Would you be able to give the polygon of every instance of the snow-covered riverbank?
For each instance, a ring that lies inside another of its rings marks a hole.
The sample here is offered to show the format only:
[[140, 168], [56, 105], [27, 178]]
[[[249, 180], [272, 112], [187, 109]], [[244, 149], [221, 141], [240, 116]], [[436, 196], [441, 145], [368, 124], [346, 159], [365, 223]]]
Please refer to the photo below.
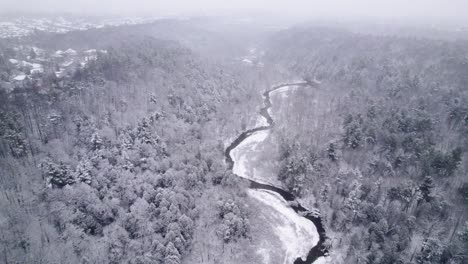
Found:
[[[275, 192], [267, 190], [258, 190], [254, 189], [248, 191], [249, 196], [255, 199], [261, 203], [266, 207], [269, 215], [266, 218], [267, 224], [271, 226], [275, 236], [278, 237], [284, 251], [283, 258], [280, 262], [286, 264], [293, 263], [299, 257], [305, 260], [310, 250], [319, 242], [319, 235], [313, 222], [297, 213], [282, 196]], [[282, 186], [276, 175], [258, 165], [263, 160], [258, 160], [265, 155], [265, 149], [263, 145], [270, 134], [270, 129], [265, 129], [253, 133], [244, 138], [237, 146], [230, 151], [230, 156], [233, 162], [233, 172], [239, 176], [260, 183], [278, 187]], [[281, 96], [280, 99], [286, 99], [289, 91], [297, 88], [297, 86], [285, 86], [271, 92], [270, 95]], [[270, 250], [260, 249], [259, 254], [267, 255]], [[264, 263], [270, 263], [269, 256], [264, 256]], [[261, 119], [257, 123], [262, 124], [267, 121], [267, 115], [263, 123]], [[269, 115], [269, 109], [266, 109]]]
[[248, 194], [252, 197], [258, 200], [267, 206], [271, 208], [271, 213], [268, 224], [273, 226], [276, 235], [282, 243], [285, 252], [283, 262], [281, 263], [288, 264], [294, 263], [295, 259], [298, 257], [305, 259], [310, 249], [311, 248], [316, 245], [319, 239], [316, 228], [312, 222], [298, 215], [281, 196], [273, 192], [265, 190], [249, 190]]
[[270, 175], [266, 172], [254, 164], [258, 164], [260, 158], [263, 150], [262, 145], [265, 140], [269, 135], [269, 130], [264, 130], [256, 132], [252, 135], [244, 140], [241, 144], [231, 151], [231, 155], [234, 161], [233, 172], [237, 175], [241, 177], [253, 180], [257, 182], [274, 186], [280, 187], [281, 183], [276, 177], [276, 175]]

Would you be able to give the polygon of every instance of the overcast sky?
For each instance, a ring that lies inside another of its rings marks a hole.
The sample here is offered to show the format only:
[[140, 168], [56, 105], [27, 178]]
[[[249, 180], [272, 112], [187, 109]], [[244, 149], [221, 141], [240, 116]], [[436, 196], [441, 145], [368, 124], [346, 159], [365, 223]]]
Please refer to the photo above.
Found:
[[7, 13], [15, 11], [30, 12], [64, 12], [102, 14], [131, 14], [140, 13], [164, 15], [181, 13], [188, 14], [212, 14], [217, 10], [231, 11], [246, 10], [260, 10], [275, 13], [281, 12], [285, 15], [298, 15], [310, 17], [369, 17], [392, 18], [426, 18], [459, 19], [466, 20], [468, 16], [468, 0], [164, 0], [44, 0], [0, 0], [0, 10]]

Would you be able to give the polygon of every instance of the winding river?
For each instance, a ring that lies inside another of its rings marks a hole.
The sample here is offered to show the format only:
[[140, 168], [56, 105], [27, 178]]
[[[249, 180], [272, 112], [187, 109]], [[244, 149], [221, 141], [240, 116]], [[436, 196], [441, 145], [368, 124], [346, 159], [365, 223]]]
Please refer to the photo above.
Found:
[[[312, 222], [315, 226], [319, 235], [318, 243], [310, 249], [305, 259], [299, 257], [295, 259], [294, 264], [312, 263], [320, 257], [328, 256], [328, 250], [325, 245], [326, 235], [322, 220], [320, 216], [305, 208], [297, 201], [295, 196], [291, 193], [278, 187], [269, 184], [261, 183], [252, 179], [247, 179], [250, 184], [250, 188], [256, 190], [264, 190], [276, 193], [282, 197], [285, 201], [290, 202], [290, 207], [299, 215]], [[273, 106], [270, 97], [271, 93], [281, 88], [302, 87], [310, 87], [318, 83], [311, 84], [306, 82], [298, 82], [275, 86], [263, 93], [263, 106], [260, 110], [260, 115], [266, 119], [268, 125], [259, 126], [241, 133], [225, 150], [225, 157], [228, 167], [231, 171], [234, 167], [234, 161], [230, 153], [245, 140], [257, 132], [262, 131], [269, 130], [275, 126], [275, 123], [268, 110]]]

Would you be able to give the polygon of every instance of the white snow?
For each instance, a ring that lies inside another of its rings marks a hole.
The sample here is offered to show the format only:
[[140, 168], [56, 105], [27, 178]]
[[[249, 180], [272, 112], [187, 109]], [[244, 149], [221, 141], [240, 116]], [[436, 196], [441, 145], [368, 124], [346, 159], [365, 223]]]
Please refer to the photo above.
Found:
[[93, 54], [97, 53], [97, 50], [95, 49], [90, 49], [83, 52], [86, 54]]
[[38, 73], [42, 73], [43, 71], [43, 69], [41, 68], [34, 68], [32, 69], [31, 69], [30, 73], [33, 74]]
[[33, 64], [29, 62], [25, 61], [22, 61], [21, 64], [21, 66], [26, 67], [28, 67], [33, 68]]
[[313, 79], [314, 83], [319, 84], [323, 83], [321, 82], [323, 81], [319, 81], [314, 75], [314, 81]]
[[298, 88], [298, 86], [284, 86], [270, 93], [270, 97], [272, 97], [276, 95], [280, 95], [284, 98], [286, 98], [287, 97], [289, 92]]
[[116, 26], [126, 24], [140, 24], [152, 22], [160, 19], [156, 17], [137, 17], [130, 19], [126, 18], [122, 19], [114, 19], [110, 20], [105, 18], [98, 21], [88, 21], [85, 19], [79, 19], [58, 17], [48, 18], [28, 18], [22, 17], [20, 18], [11, 18], [10, 21], [4, 21], [0, 22], [0, 38], [18, 37], [25, 36], [32, 34], [37, 30], [42, 31], [58, 33], [63, 33], [76, 30], [85, 30], [91, 28], [110, 26], [112, 25]]
[[273, 175], [266, 175], [260, 170], [253, 166], [252, 161], [254, 161], [256, 156], [260, 154], [260, 144], [267, 138], [269, 134], [269, 130], [264, 130], [256, 132], [246, 139], [233, 150], [231, 152], [231, 156], [234, 162], [233, 172], [237, 175], [241, 177], [254, 180], [258, 182], [275, 186], [281, 186], [281, 184], [277, 178]]
[[278, 193], [265, 190], [249, 190], [248, 194], [266, 205], [271, 207], [276, 212], [271, 214], [271, 218], [268, 224], [272, 224], [275, 231], [275, 233], [282, 242], [285, 252], [283, 263], [288, 264], [293, 263], [296, 258], [299, 257], [305, 259], [310, 249], [318, 243], [319, 238], [315, 227], [313, 223], [305, 218], [298, 215]]
[[32, 47], [33, 51], [39, 56], [43, 55], [45, 52], [44, 50], [37, 47]]
[[9, 59], [9, 62], [13, 64], [17, 64], [20, 62], [18, 60], [14, 59]]
[[68, 67], [74, 63], [74, 61], [72, 60], [65, 62], [61, 64], [61, 66], [66, 68], [67, 67]]
[[38, 63], [33, 63], [31, 64], [33, 68], [33, 69], [37, 69], [42, 68], [42, 65]]
[[314, 261], [314, 264], [326, 264], [331, 263], [330, 261], [330, 257], [319, 257], [318, 259]]
[[65, 71], [65, 70], [66, 69], [60, 68], [60, 70], [55, 72], [56, 77], [62, 77], [64, 75]]
[[27, 75], [22, 74], [20, 75], [18, 75], [12, 79], [16, 80], [14, 81], [21, 81], [25, 80], [26, 76]]
[[247, 64], [252, 64], [253, 63], [252, 60], [246, 58], [241, 61]]
[[66, 50], [65, 53], [69, 55], [74, 55], [72, 56], [77, 55], [77, 51], [74, 50], [70, 48]]
[[97, 60], [97, 55], [89, 55], [91, 56], [86, 56], [85, 59], [86, 62], [90, 61], [94, 61]]
[[[319, 237], [315, 225], [307, 219], [298, 215], [280, 195], [274, 192], [265, 190], [248, 190], [248, 194], [262, 203], [271, 208], [267, 225], [272, 225], [275, 234], [279, 239], [285, 252], [284, 257], [281, 262], [287, 264], [293, 263], [296, 258], [300, 257], [305, 259], [310, 249], [318, 243]], [[260, 183], [266, 183], [273, 186], [281, 186], [275, 175], [270, 175], [257, 169], [254, 162], [263, 150], [261, 145], [269, 135], [269, 130], [264, 130], [256, 132], [247, 138], [233, 150], [231, 151], [231, 155], [234, 162], [233, 172], [241, 177], [254, 180]], [[296, 86], [286, 86], [275, 91], [270, 95], [281, 95], [281, 99], [286, 98], [287, 92], [298, 87]], [[261, 248], [258, 252], [263, 258], [263, 262], [266, 264], [270, 263], [269, 251], [265, 248]], [[257, 120], [257, 126], [263, 125], [267, 125], [266, 119], [261, 116]]]
[[268, 122], [267, 122], [266, 118], [262, 117], [264, 116], [259, 115], [259, 117], [256, 122], [255, 126], [257, 127], [264, 126], [268, 126]]

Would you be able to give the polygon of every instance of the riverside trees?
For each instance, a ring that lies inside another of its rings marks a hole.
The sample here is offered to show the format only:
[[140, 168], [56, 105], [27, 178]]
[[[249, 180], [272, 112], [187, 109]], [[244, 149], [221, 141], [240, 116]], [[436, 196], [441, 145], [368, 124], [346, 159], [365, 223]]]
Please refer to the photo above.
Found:
[[[331, 254], [334, 263], [464, 263], [467, 252], [461, 240], [454, 235], [463, 228], [458, 223], [466, 220], [466, 203], [463, 196], [466, 180], [466, 135], [464, 127], [467, 112], [461, 102], [466, 102], [466, 79], [462, 73], [466, 68], [467, 41], [444, 41], [358, 34], [345, 31], [298, 27], [273, 37], [268, 55], [273, 62], [290, 66], [291, 71], [311, 79], [319, 78], [322, 82], [309, 97], [299, 92], [290, 96], [284, 104], [290, 104], [283, 116], [303, 116], [301, 124], [287, 119], [275, 120], [280, 141], [280, 149], [287, 149], [287, 155], [280, 155], [278, 178], [291, 190], [300, 189], [299, 193], [305, 200], [312, 199], [322, 211], [329, 229], [336, 233]], [[316, 102], [300, 109], [293, 106], [311, 101]], [[290, 139], [295, 138], [295, 147], [291, 147]], [[453, 54], [449, 60], [446, 52]], [[313, 140], [316, 136], [323, 142]], [[333, 259], [333, 255], [343, 257]]]

